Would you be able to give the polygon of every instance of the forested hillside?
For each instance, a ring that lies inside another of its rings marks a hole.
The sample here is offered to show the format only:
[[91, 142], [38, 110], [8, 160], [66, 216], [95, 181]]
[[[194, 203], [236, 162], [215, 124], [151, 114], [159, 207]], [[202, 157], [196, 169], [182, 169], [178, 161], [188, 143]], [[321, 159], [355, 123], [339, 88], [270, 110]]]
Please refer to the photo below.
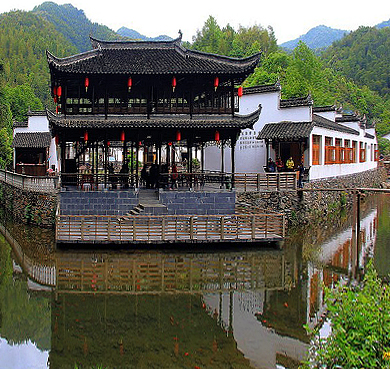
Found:
[[342, 39], [336, 42], [324, 53], [323, 58], [326, 62], [328, 66], [340, 72], [360, 85], [364, 85], [377, 92], [382, 96], [387, 97], [390, 91], [390, 27], [379, 28], [373, 27], [361, 27], [356, 31], [351, 33]]
[[83, 52], [91, 49], [91, 44], [89, 38], [90, 34], [96, 38], [106, 40], [120, 39], [122, 37], [107, 27], [96, 23], [92, 23], [85, 15], [83, 10], [79, 10], [70, 4], [59, 5], [53, 2], [45, 2], [34, 8], [32, 12], [44, 18], [52, 23], [58, 32], [74, 45], [79, 52]]
[[0, 59], [3, 61], [5, 82], [8, 87], [13, 87], [23, 85], [29, 86], [44, 105], [49, 104], [49, 73], [46, 55], [46, 50], [51, 51], [55, 55], [60, 57], [76, 53], [77, 49], [66, 39], [56, 31], [55, 27], [49, 22], [31, 12], [18, 11], [14, 11], [9, 13], [5, 13], [0, 16]]

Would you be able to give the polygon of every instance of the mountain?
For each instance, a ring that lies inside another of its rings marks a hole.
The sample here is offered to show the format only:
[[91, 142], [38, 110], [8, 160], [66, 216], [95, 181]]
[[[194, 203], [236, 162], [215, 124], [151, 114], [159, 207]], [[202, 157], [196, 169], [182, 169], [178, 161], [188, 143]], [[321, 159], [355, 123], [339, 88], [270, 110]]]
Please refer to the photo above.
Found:
[[0, 59], [3, 65], [3, 73], [2, 77], [7, 85], [11, 87], [23, 85], [28, 85], [32, 87], [36, 96], [46, 105], [51, 101], [49, 90], [49, 72], [46, 55], [46, 50], [51, 51], [55, 56], [62, 57], [71, 55], [77, 52], [76, 47], [69, 42], [66, 38], [55, 29], [54, 25], [33, 12], [15, 11], [7, 13], [0, 14]]
[[345, 30], [334, 29], [323, 25], [321, 25], [311, 29], [305, 34], [294, 40], [288, 41], [279, 45], [283, 48], [288, 50], [292, 50], [298, 45], [299, 41], [303, 41], [309, 48], [314, 49], [322, 49], [330, 46], [333, 42], [342, 38], [349, 32]]
[[361, 27], [335, 43], [324, 52], [323, 57], [330, 67], [342, 73], [349, 78], [353, 79], [357, 84], [368, 87], [372, 90], [377, 92], [388, 99], [390, 92], [390, 76], [389, 72], [390, 58], [390, 27], [379, 28], [375, 27]]
[[386, 27], [390, 27], [390, 18], [388, 21], [384, 21], [377, 25], [376, 24], [376, 28], [380, 28], [379, 29]]
[[170, 36], [162, 35], [152, 38], [147, 37], [132, 29], [131, 29], [124, 27], [120, 27], [122, 28], [118, 29], [117, 34], [122, 35], [120, 36], [126, 37], [133, 40], [154, 41], [169, 41], [173, 39]]
[[40, 5], [35, 7], [31, 12], [45, 19], [53, 24], [58, 32], [62, 34], [67, 39], [76, 47], [79, 52], [83, 52], [91, 49], [91, 44], [89, 38], [90, 34], [95, 38], [107, 40], [121, 39], [122, 37], [117, 35], [114, 31], [105, 26], [96, 23], [92, 23], [85, 15], [83, 10], [79, 10], [70, 4], [59, 5], [53, 2], [45, 2]]

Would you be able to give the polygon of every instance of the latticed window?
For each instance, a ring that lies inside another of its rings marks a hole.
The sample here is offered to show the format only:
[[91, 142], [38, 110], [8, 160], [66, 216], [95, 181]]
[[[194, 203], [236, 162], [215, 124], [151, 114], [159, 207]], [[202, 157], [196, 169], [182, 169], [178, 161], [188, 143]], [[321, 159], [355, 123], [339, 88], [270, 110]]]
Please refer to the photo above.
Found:
[[312, 165], [319, 165], [320, 163], [320, 148], [321, 136], [317, 135], [313, 135], [312, 138]]
[[335, 146], [332, 145], [332, 138], [330, 137], [325, 137], [325, 164], [334, 164], [335, 162]]
[[366, 160], [366, 150], [363, 142], [360, 142], [359, 159], [360, 162], [365, 162]]

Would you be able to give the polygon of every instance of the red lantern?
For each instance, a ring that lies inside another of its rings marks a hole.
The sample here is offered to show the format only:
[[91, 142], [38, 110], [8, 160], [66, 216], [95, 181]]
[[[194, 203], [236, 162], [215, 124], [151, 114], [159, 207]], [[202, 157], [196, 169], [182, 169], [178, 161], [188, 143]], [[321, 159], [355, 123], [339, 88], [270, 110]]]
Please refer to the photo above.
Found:
[[174, 93], [177, 83], [176, 78], [174, 75], [172, 79], [172, 85], [173, 91]]
[[219, 85], [219, 77], [215, 77], [214, 82], [214, 87], [216, 91], [217, 89], [217, 88]]
[[57, 96], [60, 97], [61, 97], [62, 93], [62, 89], [61, 86], [58, 86], [57, 89]]
[[87, 76], [85, 79], [85, 88], [86, 92], [87, 92], [89, 85], [89, 79]]
[[55, 144], [58, 145], [59, 143], [59, 137], [57, 133], [55, 136]]
[[123, 129], [121, 132], [120, 139], [123, 143], [125, 140], [125, 133]]
[[53, 95], [56, 96], [57, 94], [57, 86], [54, 86], [53, 89]]
[[111, 146], [110, 145], [110, 141], [107, 141], [107, 147]]
[[55, 94], [53, 98], [55, 104], [56, 102], [57, 104], [57, 97]]
[[88, 140], [88, 133], [87, 129], [84, 133], [84, 141], [87, 142]]
[[172, 146], [172, 142], [168, 142], [168, 146]]
[[220, 140], [220, 136], [219, 131], [215, 131], [215, 141], [219, 142]]
[[59, 106], [56, 106], [56, 114], [59, 114]]
[[132, 87], [132, 77], [129, 77], [128, 80], [128, 84], [127, 82], [128, 87], [128, 91], [129, 93]]
[[142, 146], [142, 142], [140, 141], [139, 140], [138, 146]]
[[238, 97], [242, 97], [243, 95], [243, 87], [241, 86], [239, 87], [238, 88]]
[[176, 133], [176, 141], [181, 141], [181, 132], [178, 130]]

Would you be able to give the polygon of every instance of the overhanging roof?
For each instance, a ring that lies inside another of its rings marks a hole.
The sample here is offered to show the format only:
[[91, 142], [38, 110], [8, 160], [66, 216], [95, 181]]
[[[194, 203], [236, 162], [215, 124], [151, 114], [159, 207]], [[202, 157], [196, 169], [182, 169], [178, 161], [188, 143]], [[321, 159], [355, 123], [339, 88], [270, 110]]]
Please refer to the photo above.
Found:
[[313, 122], [293, 122], [283, 121], [285, 122], [270, 123], [266, 124], [263, 128], [259, 134], [257, 138], [260, 139], [285, 140], [300, 140], [309, 137], [310, 134], [313, 128]]
[[229, 75], [239, 77], [245, 77], [253, 71], [260, 59], [260, 52], [248, 58], [239, 59], [201, 52], [184, 48], [181, 43], [181, 36], [177, 39], [170, 41], [103, 41], [91, 38], [93, 50], [65, 58], [58, 58], [47, 51], [47, 57], [50, 68], [64, 73], [97, 74], [114, 74], [137, 75], [168, 74], [178, 75], [183, 74], [196, 74]]
[[46, 148], [50, 146], [51, 142], [51, 134], [48, 132], [25, 132], [21, 133], [16, 133], [13, 139], [12, 147], [17, 148]]
[[258, 121], [261, 110], [260, 106], [256, 111], [248, 115], [194, 115], [192, 118], [188, 115], [152, 115], [148, 119], [146, 115], [109, 115], [107, 118], [103, 115], [69, 115], [67, 116], [54, 114], [53, 112], [47, 110], [47, 117], [52, 128], [59, 129], [81, 129], [92, 128], [97, 130], [114, 128], [145, 129], [239, 129], [252, 128], [254, 123]]

